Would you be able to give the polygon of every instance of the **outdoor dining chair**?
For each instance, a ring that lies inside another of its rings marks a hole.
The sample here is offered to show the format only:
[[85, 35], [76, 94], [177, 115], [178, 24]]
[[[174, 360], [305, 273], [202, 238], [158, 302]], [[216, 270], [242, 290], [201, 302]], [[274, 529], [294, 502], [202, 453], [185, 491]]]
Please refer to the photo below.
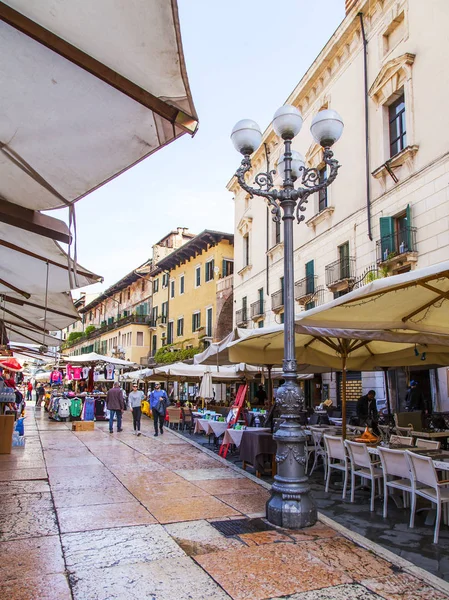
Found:
[[417, 495], [437, 505], [437, 515], [435, 524], [433, 544], [438, 542], [442, 508], [442, 505], [449, 503], [449, 489], [445, 486], [449, 485], [449, 480], [438, 480], [437, 474], [431, 457], [423, 456], [407, 450], [405, 453], [408, 460], [412, 478], [412, 499], [410, 523], [410, 527], [413, 528], [416, 509], [416, 501]]
[[182, 429], [184, 430], [188, 429], [190, 434], [191, 434], [193, 429], [194, 423], [194, 418], [192, 412], [190, 408], [185, 408], [181, 407], [182, 421]]
[[379, 446], [378, 449], [384, 477], [384, 498], [383, 517], [387, 518], [388, 489], [390, 488], [402, 491], [403, 495], [404, 506], [408, 506], [408, 494], [412, 494], [412, 487], [409, 463], [404, 451], [385, 448]]
[[352, 442], [346, 439], [345, 445], [348, 450], [351, 464], [351, 502], [354, 503], [355, 483], [355, 478], [358, 477], [371, 481], [371, 491], [370, 512], [374, 511], [375, 485], [377, 480], [379, 487], [379, 495], [381, 490], [381, 480], [383, 476], [383, 471], [379, 466], [381, 461], [375, 462], [372, 461], [366, 445], [356, 442]]
[[349, 460], [342, 437], [325, 435], [323, 436], [327, 455], [327, 474], [325, 492], [329, 491], [330, 478], [332, 469], [340, 471], [344, 473], [344, 480], [342, 498], [344, 499], [346, 495], [348, 477], [350, 468], [349, 467]]
[[182, 424], [181, 412], [180, 408], [176, 407], [167, 407], [167, 412], [169, 420], [169, 424], [170, 428], [174, 429], [174, 425], [178, 425], [177, 426], [178, 431], [180, 427]]
[[416, 447], [419, 447], [429, 449], [439, 450], [441, 446], [441, 442], [440, 442], [436, 440], [430, 440], [418, 438], [416, 440]]
[[391, 435], [390, 438], [389, 443], [395, 445], [409, 446], [413, 446], [414, 444], [414, 438], [406, 436], [395, 435]]
[[318, 464], [318, 460], [321, 458], [323, 464], [324, 470], [324, 479], [326, 479], [327, 472], [327, 468], [326, 451], [323, 445], [323, 431], [321, 431], [311, 428], [311, 434], [313, 442], [313, 448], [308, 448], [309, 453], [314, 452], [314, 459], [310, 474], [311, 475]]

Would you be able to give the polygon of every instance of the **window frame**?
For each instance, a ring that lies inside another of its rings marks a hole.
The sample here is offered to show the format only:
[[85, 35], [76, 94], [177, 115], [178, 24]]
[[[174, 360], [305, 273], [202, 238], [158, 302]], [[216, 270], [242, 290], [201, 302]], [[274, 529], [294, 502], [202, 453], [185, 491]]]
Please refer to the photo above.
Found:
[[205, 283], [207, 283], [213, 280], [214, 278], [214, 272], [215, 262], [213, 257], [205, 262]]
[[182, 295], [185, 293], [185, 276], [183, 273], [181, 276], [180, 274], [179, 285], [179, 294]]
[[[388, 105], [388, 130], [389, 152], [389, 158], [392, 158], [404, 150], [407, 146], [407, 106], [405, 100], [405, 93], [403, 89], [401, 95]], [[393, 123], [397, 123], [396, 130], [396, 137], [392, 140], [392, 132], [391, 128]], [[399, 111], [398, 108], [402, 104], [403, 106]], [[395, 111], [394, 115], [392, 117], [392, 111]], [[394, 146], [396, 151], [392, 150]]]
[[200, 287], [201, 285], [201, 265], [197, 265], [195, 268], [195, 289]]
[[[199, 311], [194, 311], [192, 314], [192, 333], [197, 332], [201, 327], [201, 311], [197, 310]], [[198, 321], [197, 323], [195, 322]]]
[[184, 317], [178, 317], [177, 322], [177, 337], [183, 337], [184, 335]]

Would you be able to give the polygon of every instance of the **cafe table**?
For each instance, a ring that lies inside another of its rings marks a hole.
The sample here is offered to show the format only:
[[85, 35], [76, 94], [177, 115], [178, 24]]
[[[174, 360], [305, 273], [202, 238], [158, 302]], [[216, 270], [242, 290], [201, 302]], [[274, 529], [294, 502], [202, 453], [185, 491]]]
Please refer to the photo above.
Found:
[[244, 431], [255, 431], [253, 430], [262, 431], [270, 431], [270, 428], [264, 428], [246, 427], [246, 429], [234, 429], [230, 428], [226, 430], [224, 436], [223, 440], [223, 444], [232, 444], [239, 448], [241, 443], [241, 441]]
[[265, 463], [271, 461], [271, 474], [274, 475], [276, 471], [275, 466], [275, 458], [277, 445], [270, 430], [261, 430], [261, 428], [255, 428], [250, 430], [246, 429], [243, 433], [240, 445], [240, 458], [243, 463], [242, 467], [245, 471], [248, 464], [254, 467], [257, 478], [264, 472]]
[[218, 438], [220, 436], [227, 430], [228, 424], [224, 421], [216, 421], [209, 419], [196, 419], [195, 424], [195, 428], [194, 433], [200, 433], [203, 431], [208, 435], [213, 435]]

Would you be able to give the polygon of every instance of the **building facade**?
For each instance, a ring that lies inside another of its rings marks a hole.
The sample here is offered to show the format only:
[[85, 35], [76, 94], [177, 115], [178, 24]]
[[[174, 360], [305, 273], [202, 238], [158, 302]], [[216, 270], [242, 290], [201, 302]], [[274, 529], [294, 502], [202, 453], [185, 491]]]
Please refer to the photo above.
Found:
[[233, 248], [234, 235], [227, 233], [205, 230], [178, 249], [156, 263], [152, 272], [153, 288], [153, 296], [150, 326], [151, 332], [151, 356], [155, 356], [157, 351], [163, 346], [171, 346], [175, 349], [197, 348], [207, 346], [211, 341], [229, 333], [232, 328], [232, 285], [234, 253]]
[[[400, 273], [446, 260], [449, 255], [449, 151], [448, 137], [449, 115], [444, 107], [449, 89], [449, 78], [445, 75], [449, 54], [446, 39], [446, 25], [449, 20], [449, 4], [444, 0], [434, 0], [431, 5], [414, 0], [347, 0], [345, 18], [285, 103], [299, 107], [304, 119], [303, 129], [293, 141], [293, 149], [303, 153], [307, 167], [316, 167], [322, 180], [327, 176], [321, 149], [313, 140], [309, 130], [313, 116], [323, 108], [335, 109], [343, 118], [345, 125], [343, 136], [333, 150], [342, 167], [336, 180], [327, 190], [309, 198], [304, 221], [295, 227], [295, 296], [297, 313], [335, 298], [378, 277]], [[234, 324], [252, 328], [283, 322], [283, 242], [281, 225], [273, 223], [269, 209], [260, 198], [249, 198], [233, 177], [228, 186], [235, 199], [235, 235]], [[263, 143], [253, 156], [253, 168], [247, 180], [252, 182], [256, 173], [274, 168], [284, 146], [270, 127], [265, 131]], [[442, 408], [448, 403], [447, 369], [414, 373], [436, 405]], [[384, 396], [383, 377], [378, 375], [353, 373], [349, 378], [355, 395], [374, 387], [380, 398]], [[407, 375], [398, 371], [390, 376], [390, 388], [397, 403], [404, 399]], [[338, 401], [340, 391], [338, 375], [323, 376], [323, 393]]]
[[[154, 283], [152, 275], [154, 262], [164, 258], [190, 240], [196, 237], [185, 228], [179, 228], [168, 234], [153, 246], [153, 257], [126, 275], [92, 300], [86, 302], [86, 297], [80, 301], [79, 310], [81, 321], [64, 333], [66, 340], [64, 352], [74, 355], [96, 352], [103, 355], [112, 356], [140, 364], [146, 365], [151, 348], [151, 335], [150, 324]], [[83, 335], [71, 343], [68, 335], [74, 331], [80, 331]]]

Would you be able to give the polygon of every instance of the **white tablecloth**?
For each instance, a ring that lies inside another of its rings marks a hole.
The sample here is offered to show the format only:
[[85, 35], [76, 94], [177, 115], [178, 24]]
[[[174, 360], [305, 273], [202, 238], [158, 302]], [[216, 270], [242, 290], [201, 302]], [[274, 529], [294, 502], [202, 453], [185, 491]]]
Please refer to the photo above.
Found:
[[224, 435], [223, 444], [233, 444], [238, 447], [240, 446], [242, 437], [244, 431], [258, 430], [259, 431], [270, 431], [270, 428], [265, 428], [247, 427], [246, 430], [240, 429], [241, 430], [231, 429], [227, 429]]
[[207, 419], [197, 419], [195, 422], [195, 428], [194, 433], [200, 433], [203, 431], [208, 435], [214, 435], [216, 438], [223, 434], [226, 430], [228, 426], [227, 422], [219, 421], [214, 421]]

